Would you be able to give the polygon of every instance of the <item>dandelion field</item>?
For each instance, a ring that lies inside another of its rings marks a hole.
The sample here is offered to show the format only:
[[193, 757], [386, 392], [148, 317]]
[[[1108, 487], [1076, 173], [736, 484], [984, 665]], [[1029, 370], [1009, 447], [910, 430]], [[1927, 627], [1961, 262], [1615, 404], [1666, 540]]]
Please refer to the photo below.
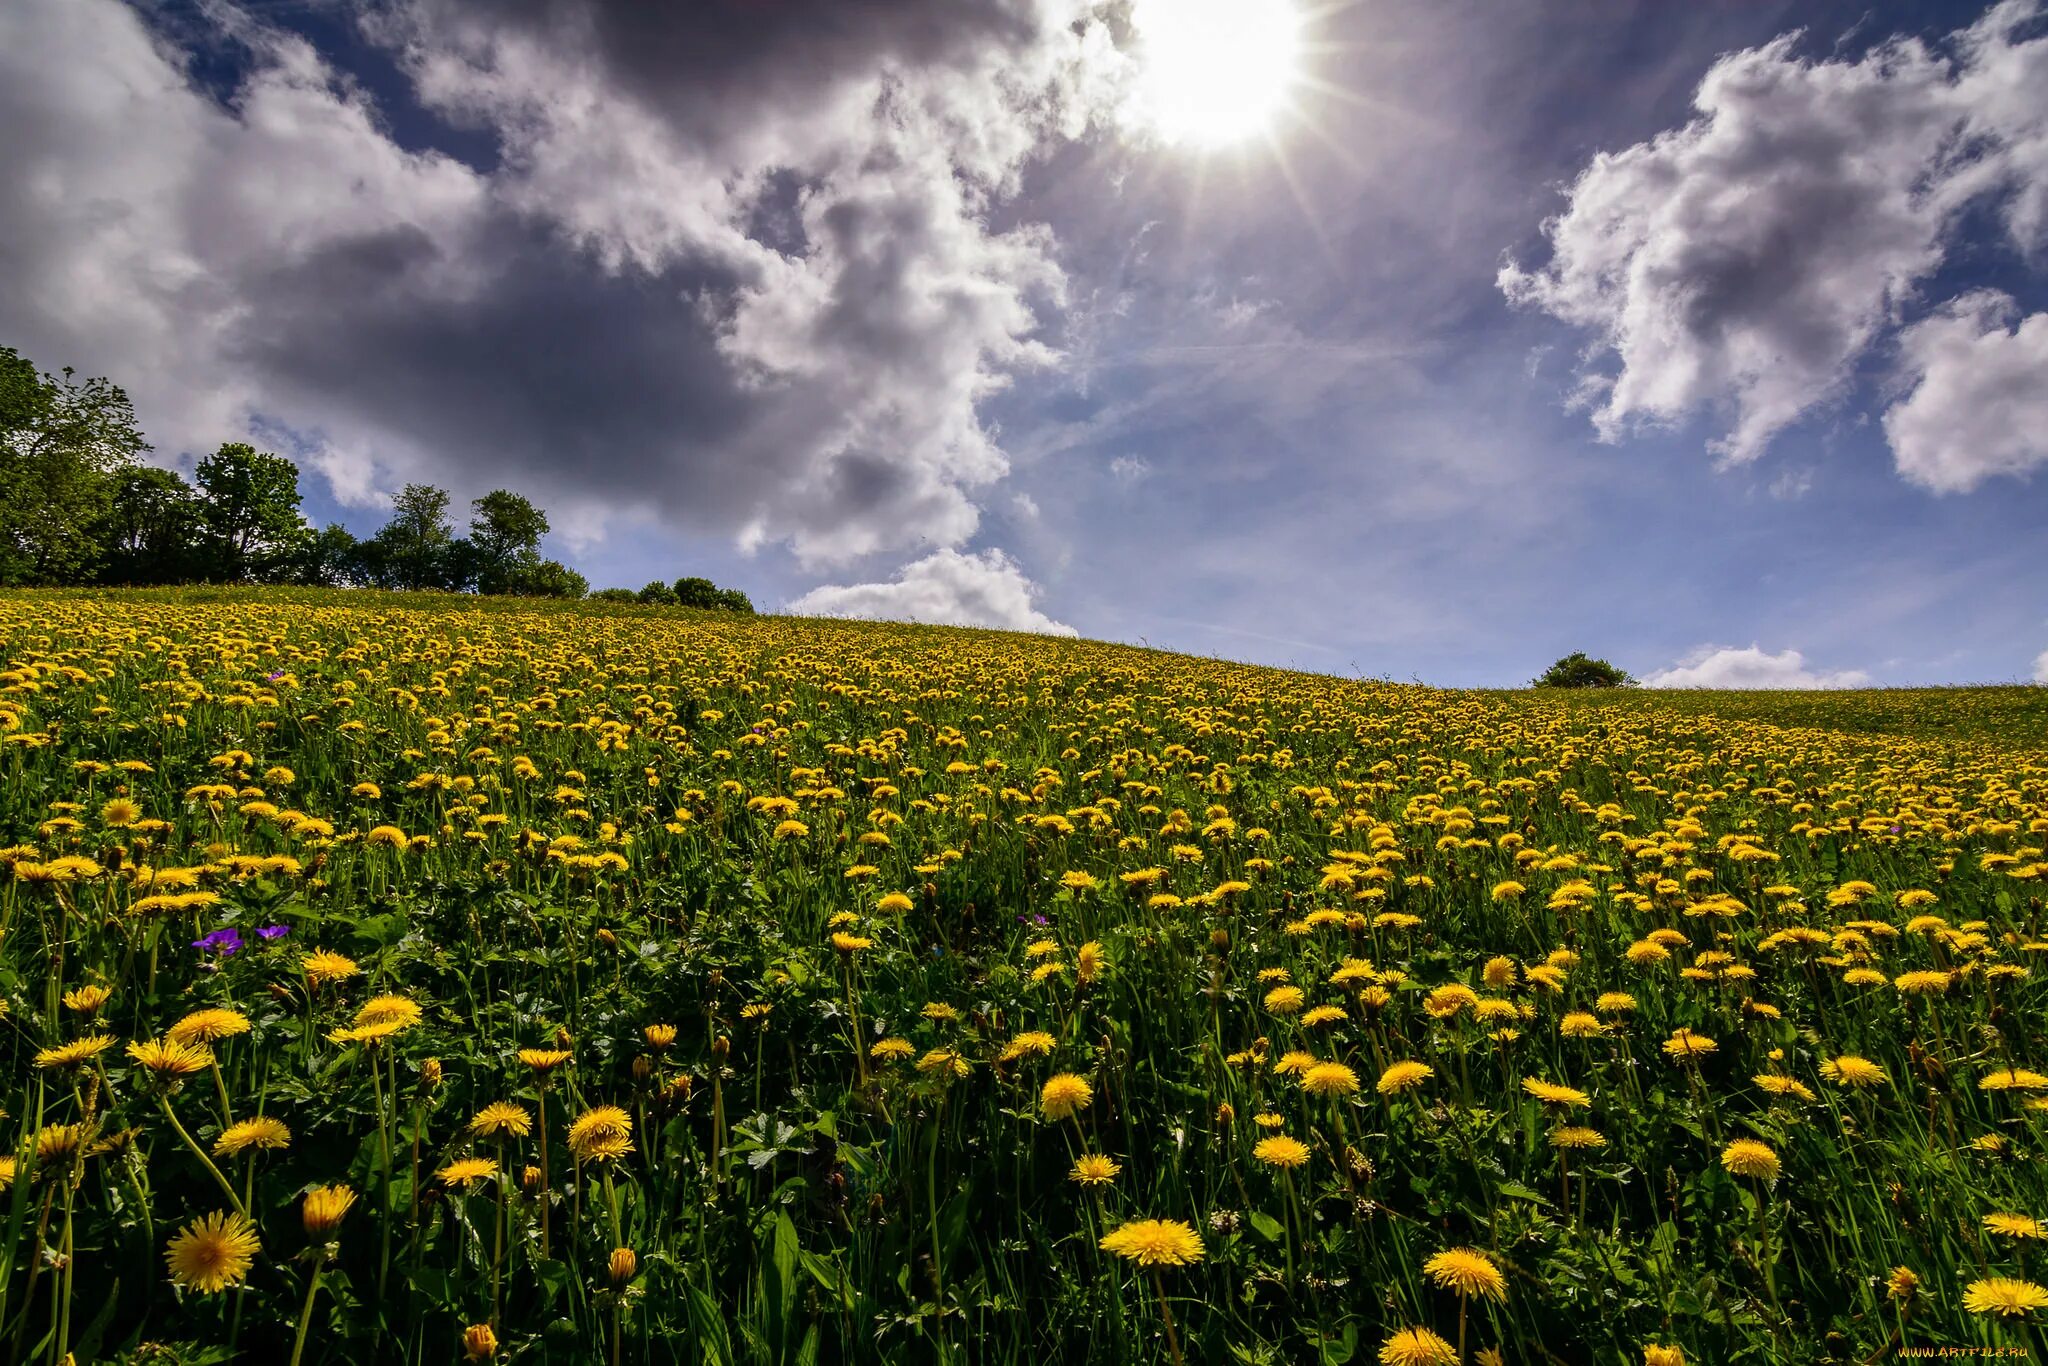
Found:
[[1869, 1362], [1925, 1347], [2048, 1347], [2048, 1014], [2041, 893], [2048, 870], [2048, 689], [1704, 699], [1460, 693], [1301, 675], [1086, 642], [850, 623], [255, 592], [0, 595], [0, 1067], [0, 1350], [6, 1362], [444, 1362]]

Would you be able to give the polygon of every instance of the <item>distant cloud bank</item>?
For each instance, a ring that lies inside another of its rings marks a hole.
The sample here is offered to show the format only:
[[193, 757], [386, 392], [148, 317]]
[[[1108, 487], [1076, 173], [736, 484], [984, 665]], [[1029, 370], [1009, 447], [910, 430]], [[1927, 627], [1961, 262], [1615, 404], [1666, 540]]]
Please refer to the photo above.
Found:
[[1699, 647], [1676, 666], [1647, 675], [1642, 681], [1645, 687], [1664, 689], [1710, 688], [1715, 689], [1820, 689], [1869, 687], [1872, 677], [1859, 669], [1829, 672], [1809, 668], [1801, 651], [1790, 649], [1771, 655], [1755, 645], [1745, 648], [1710, 646]]

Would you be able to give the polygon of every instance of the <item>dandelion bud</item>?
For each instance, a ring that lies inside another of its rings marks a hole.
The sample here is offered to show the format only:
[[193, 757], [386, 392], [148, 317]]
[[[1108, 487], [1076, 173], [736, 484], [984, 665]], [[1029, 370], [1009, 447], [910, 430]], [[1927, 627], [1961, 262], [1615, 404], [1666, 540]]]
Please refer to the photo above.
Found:
[[308, 1237], [316, 1242], [325, 1242], [331, 1237], [357, 1198], [355, 1192], [345, 1184], [315, 1188], [306, 1195], [302, 1209], [302, 1223]]
[[729, 1054], [730, 1042], [726, 1036], [720, 1035], [714, 1039], [711, 1048], [712, 1057], [715, 1062], [723, 1063]]
[[693, 1086], [693, 1078], [686, 1073], [675, 1078], [668, 1086], [668, 1095], [672, 1102], [679, 1104], [687, 1102], [691, 1095]]
[[613, 1289], [621, 1290], [633, 1279], [637, 1272], [637, 1256], [631, 1248], [620, 1247], [613, 1250], [610, 1255], [608, 1267], [609, 1278]]
[[283, 984], [273, 982], [268, 985], [268, 990], [273, 999], [282, 1001], [290, 999], [292, 993], [291, 989]]
[[498, 1341], [494, 1332], [488, 1324], [476, 1324], [466, 1327], [463, 1333], [463, 1348], [466, 1359], [472, 1361], [489, 1361], [495, 1356], [498, 1346]]
[[714, 969], [709, 975], [707, 982], [707, 988], [714, 993], [721, 989], [724, 981], [722, 969]]
[[607, 928], [601, 928], [596, 931], [596, 938], [607, 948], [616, 948], [618, 941], [616, 935]]
[[643, 1054], [635, 1057], [632, 1062], [632, 1076], [637, 1083], [644, 1083], [651, 1077], [653, 1070], [653, 1062], [651, 1058]]
[[1222, 928], [1218, 928], [1212, 931], [1210, 938], [1211, 947], [1219, 954], [1228, 952], [1230, 945], [1230, 937], [1228, 931]]
[[443, 1078], [443, 1070], [441, 1062], [436, 1058], [428, 1058], [421, 1064], [420, 1075], [420, 1082], [423, 1089], [431, 1090], [440, 1086]]
[[565, 1027], [558, 1026], [554, 1036], [555, 1045], [559, 1049], [568, 1049], [573, 1041], [573, 1037]]
[[531, 1192], [537, 1189], [540, 1183], [542, 1174], [540, 1168], [535, 1165], [528, 1164], [523, 1167], [520, 1178], [522, 1188], [527, 1192]]
[[1235, 1117], [1234, 1106], [1226, 1102], [1217, 1107], [1215, 1116], [1218, 1127], [1228, 1128], [1234, 1121]]

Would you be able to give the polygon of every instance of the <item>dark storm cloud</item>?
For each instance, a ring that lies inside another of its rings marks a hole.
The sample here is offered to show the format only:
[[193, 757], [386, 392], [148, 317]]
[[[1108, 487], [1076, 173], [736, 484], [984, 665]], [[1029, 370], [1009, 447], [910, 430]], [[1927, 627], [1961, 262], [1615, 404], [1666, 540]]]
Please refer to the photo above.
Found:
[[1061, 291], [1049, 233], [1033, 228], [990, 229], [986, 214], [1042, 140], [1076, 124], [1086, 0], [917, 0], [902, 4], [707, 3], [684, 5], [393, 0], [363, 13], [361, 32], [410, 83], [408, 107], [488, 132], [498, 153], [486, 166], [404, 147], [375, 92], [255, 6], [205, 9], [218, 31], [202, 42], [186, 23], [152, 28], [115, 0], [25, 0], [0, 19], [0, 105], [29, 172], [0, 194], [16, 338], [127, 378], [169, 450], [198, 448], [258, 425], [284, 427], [348, 502], [424, 477], [467, 492], [518, 479], [593, 531], [609, 512], [789, 548], [808, 563], [964, 540], [976, 529], [978, 492], [1008, 468], [978, 409], [1018, 369], [1050, 358], [1034, 338]]
[[[507, 218], [480, 229], [463, 245], [469, 263], [455, 264], [425, 232], [409, 226], [334, 242], [248, 282], [247, 296], [261, 302], [229, 336], [228, 354], [259, 372], [280, 407], [317, 396], [351, 395], [366, 419], [406, 436], [426, 454], [432, 473], [470, 483], [480, 476], [624, 506], [650, 501], [698, 531], [716, 530], [744, 509], [775, 475], [773, 467], [720, 471], [719, 453], [742, 438], [760, 400], [741, 392], [690, 296], [719, 282], [711, 275], [674, 270], [652, 279], [616, 276], [561, 250], [545, 230]], [[447, 289], [446, 276], [480, 268], [488, 289]]]
[[672, 5], [640, 0], [422, 0], [385, 7], [383, 14], [443, 43], [471, 43], [513, 33], [586, 58], [600, 66], [619, 92], [662, 110], [686, 136], [718, 139], [777, 107], [812, 103], [821, 84], [866, 80], [883, 67], [972, 69], [994, 47], [1021, 50], [1040, 40], [1044, 16], [1031, 0], [690, 0]]

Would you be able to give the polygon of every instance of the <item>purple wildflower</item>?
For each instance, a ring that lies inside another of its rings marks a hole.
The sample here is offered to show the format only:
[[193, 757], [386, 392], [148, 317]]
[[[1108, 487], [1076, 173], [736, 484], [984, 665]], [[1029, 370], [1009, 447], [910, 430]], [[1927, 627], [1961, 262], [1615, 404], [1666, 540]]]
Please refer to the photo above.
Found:
[[194, 942], [192, 946], [204, 952], [218, 952], [223, 956], [231, 955], [245, 947], [238, 931], [232, 928], [224, 928], [210, 933]]
[[272, 941], [287, 936], [290, 931], [288, 926], [281, 925], [261, 926], [257, 931], [258, 936], [265, 941]]

